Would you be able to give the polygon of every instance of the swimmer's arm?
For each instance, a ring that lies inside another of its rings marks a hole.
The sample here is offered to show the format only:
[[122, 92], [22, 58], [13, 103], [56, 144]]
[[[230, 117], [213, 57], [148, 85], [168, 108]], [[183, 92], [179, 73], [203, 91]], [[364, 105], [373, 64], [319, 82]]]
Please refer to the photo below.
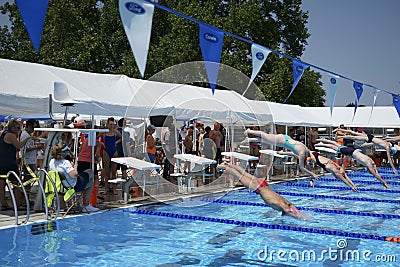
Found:
[[372, 143], [362, 143], [364, 144], [360, 145], [360, 147], [364, 147], [373, 146], [375, 145]]
[[360, 133], [347, 129], [341, 129], [339, 130], [345, 133], [349, 133], [349, 134], [357, 136], [363, 135], [365, 134]]

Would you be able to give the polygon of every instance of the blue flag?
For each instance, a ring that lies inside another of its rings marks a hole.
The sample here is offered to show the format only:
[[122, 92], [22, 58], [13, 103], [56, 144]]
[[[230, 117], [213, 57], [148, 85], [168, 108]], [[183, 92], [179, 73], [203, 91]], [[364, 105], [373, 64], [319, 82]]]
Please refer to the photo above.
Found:
[[353, 83], [353, 87], [355, 91], [356, 95], [355, 106], [353, 117], [354, 120], [354, 116], [356, 112], [358, 106], [359, 100], [363, 92], [363, 84], [359, 82], [355, 81]]
[[305, 70], [308, 66], [308, 65], [302, 62], [295, 60], [293, 60], [293, 68], [294, 82], [291, 90], [289, 94], [283, 102], [284, 104], [287, 101], [293, 92], [298, 83], [302, 76]]
[[39, 52], [41, 39], [45, 18], [48, 5], [48, 0], [16, 0], [16, 2], [24, 24], [27, 30], [28, 34], [37, 53]]
[[214, 94], [215, 89], [218, 76], [220, 60], [223, 46], [224, 34], [223, 32], [209, 26], [200, 23], [200, 33], [199, 35], [201, 51], [202, 51], [203, 59], [205, 63], [206, 70], [212, 92]]
[[335, 76], [330, 74], [329, 83], [329, 89], [330, 107], [330, 113], [332, 117], [333, 106], [337, 89], [338, 87], [338, 78], [340, 77]]
[[395, 107], [397, 112], [400, 118], [400, 96], [393, 94], [392, 93], [393, 103], [394, 107]]

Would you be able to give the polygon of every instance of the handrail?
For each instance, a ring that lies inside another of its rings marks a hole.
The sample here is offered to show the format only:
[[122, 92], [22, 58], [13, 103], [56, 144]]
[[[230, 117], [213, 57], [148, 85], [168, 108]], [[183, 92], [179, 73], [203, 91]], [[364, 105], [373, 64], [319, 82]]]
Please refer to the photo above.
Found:
[[0, 179], [5, 179], [13, 204], [15, 217], [15, 224], [19, 226], [18, 213], [18, 209], [17, 204], [13, 190], [14, 185], [10, 183], [10, 176], [14, 176], [18, 182], [20, 184], [15, 186], [21, 187], [27, 204], [27, 213], [26, 218], [25, 220], [21, 222], [21, 224], [25, 224], [29, 221], [30, 215], [30, 211], [29, 198], [22, 182], [18, 175], [13, 171], [9, 171], [6, 175], [0, 175]]
[[[49, 174], [45, 169], [40, 169], [41, 172], [43, 172], [47, 179], [47, 181], [50, 181], [54, 190], [55, 194], [55, 196], [57, 208], [56, 214], [54, 219], [56, 220], [60, 213], [60, 201], [56, 184], [55, 182]], [[47, 205], [47, 200], [45, 196], [44, 201], [45, 207], [48, 208]], [[46, 213], [46, 216], [47, 220], [50, 220], [51, 218], [50, 219]]]

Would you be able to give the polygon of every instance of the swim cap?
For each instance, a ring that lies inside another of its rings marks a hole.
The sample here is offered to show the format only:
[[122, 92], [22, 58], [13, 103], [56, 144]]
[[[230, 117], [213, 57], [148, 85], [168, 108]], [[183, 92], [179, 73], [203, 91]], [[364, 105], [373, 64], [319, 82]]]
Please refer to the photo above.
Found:
[[393, 155], [397, 153], [397, 149], [394, 147], [390, 147], [391, 153]]

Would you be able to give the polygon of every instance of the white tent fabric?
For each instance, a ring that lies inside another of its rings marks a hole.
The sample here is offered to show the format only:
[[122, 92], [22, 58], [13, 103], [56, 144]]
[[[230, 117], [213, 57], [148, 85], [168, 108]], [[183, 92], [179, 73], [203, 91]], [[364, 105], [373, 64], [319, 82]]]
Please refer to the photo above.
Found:
[[[71, 98], [81, 102], [70, 109], [70, 113], [93, 114], [103, 116], [125, 116], [133, 118], [146, 118], [153, 115], [173, 115], [179, 120], [187, 120], [196, 118], [217, 120], [223, 123], [240, 124], [264, 124], [272, 121], [277, 124], [292, 126], [337, 126], [343, 123], [347, 126], [354, 126], [388, 128], [395, 128], [400, 127], [400, 119], [394, 107], [374, 107], [371, 117], [371, 107], [359, 107], [353, 119], [354, 107], [334, 107], [332, 117], [328, 107], [304, 107], [261, 101], [250, 101], [233, 91], [223, 90], [217, 90], [213, 96], [209, 88], [203, 88], [187, 85], [171, 84], [130, 78], [123, 75], [98, 74], [71, 70], [32, 63], [0, 59], [0, 115], [26, 115], [34, 113], [48, 113], [49, 94], [53, 93], [54, 82], [62, 82], [67, 84]], [[58, 104], [53, 104], [53, 112], [63, 112], [63, 108]]]
[[[148, 81], [136, 91], [127, 113], [127, 117], [139, 116], [169, 115], [173, 115], [179, 120], [202, 119], [212, 119], [223, 123], [234, 124], [242, 123], [249, 124], [266, 124], [273, 120], [268, 107], [261, 109], [250, 105], [250, 101], [237, 93], [233, 91], [223, 90], [215, 90], [214, 96], [209, 88], [204, 88], [188, 85], [173, 84]], [[148, 107], [149, 103], [152, 105], [150, 112]]]
[[271, 102], [267, 102], [270, 108], [275, 124], [290, 126], [326, 126], [326, 118], [319, 116], [315, 113], [310, 112], [302, 107], [298, 105], [293, 105], [283, 104]]
[[375, 106], [372, 111], [372, 116], [371, 111], [372, 107], [358, 107], [355, 115], [353, 120], [354, 107], [334, 107], [333, 112], [331, 116], [329, 107], [307, 107], [301, 108], [311, 114], [313, 114], [326, 121], [326, 126], [333, 126], [338, 127], [341, 123], [348, 127], [359, 127], [382, 128], [400, 128], [400, 119], [394, 106]]
[[[49, 94], [53, 94], [53, 90], [54, 82], [61, 82], [67, 84], [70, 96], [74, 99], [83, 102], [70, 109], [70, 112], [85, 114], [110, 115], [122, 115], [129, 103], [126, 98], [121, 96], [128, 95], [132, 95], [133, 91], [127, 81], [128, 77], [121, 75], [116, 75], [96, 74], [65, 69], [49, 66], [31, 63], [0, 59], [0, 113], [7, 115], [38, 113], [48, 113]], [[64, 110], [57, 103], [53, 107], [53, 112], [61, 112]]]
[[[0, 59], [0, 114], [9, 115], [35, 113], [48, 113], [49, 94], [53, 93], [54, 82], [61, 82], [67, 85], [71, 98], [80, 102], [70, 109], [71, 113], [117, 116], [123, 116], [135, 118], [144, 118], [154, 115], [173, 115], [180, 120], [187, 120], [197, 118], [208, 118], [225, 123], [267, 123], [272, 121], [272, 117], [268, 109], [262, 109], [252, 108], [248, 100], [235, 92], [226, 90], [217, 90], [213, 96], [211, 89], [185, 85], [163, 83], [130, 78], [123, 75], [98, 74], [71, 70], [38, 64]], [[60, 105], [54, 104], [53, 112], [62, 112]]]
[[275, 124], [288, 126], [313, 126], [318, 127], [329, 126], [338, 127], [341, 123], [348, 127], [360, 127], [383, 128], [400, 128], [400, 119], [394, 106], [377, 106], [372, 109], [372, 107], [358, 107], [358, 108], [353, 120], [354, 107], [334, 107], [332, 116], [331, 116], [329, 107], [303, 107], [296, 105], [292, 105], [261, 101], [251, 101], [251, 104], [257, 106], [262, 107], [268, 105], [273, 117], [273, 121]]

